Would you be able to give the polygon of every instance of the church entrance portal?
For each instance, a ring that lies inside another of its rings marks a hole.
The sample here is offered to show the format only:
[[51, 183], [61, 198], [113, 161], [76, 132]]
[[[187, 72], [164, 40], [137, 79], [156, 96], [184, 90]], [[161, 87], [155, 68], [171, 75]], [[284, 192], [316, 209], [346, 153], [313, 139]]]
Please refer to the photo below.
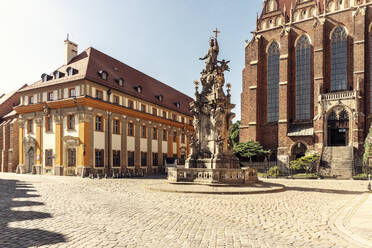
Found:
[[28, 163], [27, 167], [28, 166], [27, 170], [30, 172], [32, 172], [32, 170], [34, 163], [34, 149], [32, 148], [30, 148], [27, 154], [28, 158]]
[[349, 142], [349, 118], [347, 112], [343, 110], [337, 114], [333, 110], [330, 114], [328, 118], [327, 124], [328, 130], [328, 146], [347, 146]]

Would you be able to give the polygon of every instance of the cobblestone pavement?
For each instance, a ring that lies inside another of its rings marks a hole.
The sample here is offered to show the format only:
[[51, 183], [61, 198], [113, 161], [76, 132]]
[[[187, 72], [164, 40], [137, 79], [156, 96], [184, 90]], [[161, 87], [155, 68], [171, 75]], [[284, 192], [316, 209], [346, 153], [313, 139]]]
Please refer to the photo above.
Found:
[[75, 177], [65, 177], [22, 175], [0, 173], [0, 247], [30, 247], [34, 246], [55, 247], [271, 247], [358, 247], [353, 243], [344, 239], [342, 233], [337, 231], [329, 222], [345, 205], [352, 203], [366, 188], [365, 182], [353, 181], [318, 180], [269, 180], [269, 182], [284, 184], [287, 188], [285, 192], [256, 195], [211, 195], [153, 192], [145, 189], [148, 185], [161, 182], [162, 179], [83, 179]]

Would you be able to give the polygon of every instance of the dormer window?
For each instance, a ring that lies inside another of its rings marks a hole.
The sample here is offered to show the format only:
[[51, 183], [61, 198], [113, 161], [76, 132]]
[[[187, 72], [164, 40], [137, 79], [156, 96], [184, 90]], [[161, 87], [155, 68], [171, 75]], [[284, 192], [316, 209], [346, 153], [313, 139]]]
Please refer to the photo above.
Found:
[[159, 95], [155, 97], [160, 101], [164, 100], [163, 99], [163, 95]]
[[105, 71], [102, 70], [98, 72], [98, 73], [103, 80], [108, 80], [108, 73]]
[[120, 78], [116, 80], [117, 84], [120, 86], [124, 86], [124, 79], [122, 78]]
[[70, 76], [74, 75], [78, 73], [78, 70], [75, 69], [71, 67], [67, 67], [66, 71], [68, 76]]
[[45, 73], [41, 75], [42, 82], [46, 82], [52, 79], [53, 79], [53, 77]]
[[58, 79], [64, 77], [65, 75], [65, 74], [59, 71], [56, 71], [53, 73], [54, 79]]
[[143, 86], [138, 85], [140, 86], [135, 86], [134, 88], [137, 92], [137, 93], [141, 94], [143, 90], [142, 87]]
[[174, 103], [177, 108], [180, 108], [180, 102], [176, 102]]

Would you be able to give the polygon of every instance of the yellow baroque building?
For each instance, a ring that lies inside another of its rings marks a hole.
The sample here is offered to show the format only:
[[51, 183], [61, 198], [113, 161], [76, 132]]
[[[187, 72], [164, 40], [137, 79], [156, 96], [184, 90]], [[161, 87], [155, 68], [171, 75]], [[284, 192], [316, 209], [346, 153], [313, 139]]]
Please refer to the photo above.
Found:
[[25, 173], [87, 176], [91, 174], [110, 175], [139, 175], [155, 173], [163, 171], [166, 158], [177, 158], [181, 162], [188, 156], [190, 148], [189, 138], [193, 131], [192, 118], [189, 109], [191, 98], [167, 85], [91, 47], [79, 54], [75, 43], [65, 40], [65, 63], [51, 74], [42, 74], [41, 80], [20, 90], [20, 105], [14, 108], [19, 116], [19, 162], [17, 173]]

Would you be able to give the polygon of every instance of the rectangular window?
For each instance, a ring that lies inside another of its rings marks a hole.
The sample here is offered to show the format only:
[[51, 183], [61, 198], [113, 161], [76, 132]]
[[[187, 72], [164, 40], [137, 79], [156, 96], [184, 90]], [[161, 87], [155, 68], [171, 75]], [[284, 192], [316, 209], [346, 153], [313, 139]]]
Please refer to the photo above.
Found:
[[46, 132], [51, 132], [52, 130], [52, 117], [50, 116], [46, 116], [45, 119], [46, 117], [45, 122], [45, 126]]
[[155, 108], [152, 109], [152, 114], [156, 116], [157, 114], [157, 109]]
[[146, 126], [141, 126], [141, 138], [146, 138]]
[[158, 153], [152, 153], [153, 162], [153, 166], [158, 166]]
[[146, 106], [143, 104], [141, 104], [141, 110], [142, 112], [146, 112]]
[[189, 125], [193, 125], [191, 118], [189, 121]]
[[75, 129], [75, 119], [74, 115], [68, 115], [67, 118], [67, 127], [70, 131], [71, 130]]
[[166, 118], [166, 111], [163, 111], [162, 113], [162, 117], [165, 118]]
[[181, 141], [184, 145], [185, 141], [185, 134], [182, 134], [181, 137]]
[[128, 125], [128, 136], [134, 136], [134, 127], [133, 123], [129, 122]]
[[113, 103], [119, 105], [119, 97], [114, 95], [113, 98]]
[[175, 121], [177, 120], [177, 118], [176, 114], [172, 114], [172, 120]]
[[134, 107], [134, 102], [133, 101], [128, 99], [128, 107], [129, 109], [133, 109]]
[[163, 141], [167, 141], [167, 131], [165, 128], [163, 131]]
[[153, 140], [157, 140], [157, 129], [155, 126], [153, 129]]
[[96, 131], [103, 131], [103, 117], [101, 116], [96, 116], [95, 127], [96, 125]]
[[48, 92], [48, 101], [53, 101], [54, 99], [54, 93], [52, 92]]
[[173, 142], [176, 142], [177, 140], [177, 132], [174, 132], [173, 135]]
[[103, 92], [99, 90], [96, 90], [96, 99], [101, 100], [103, 100]]
[[29, 100], [28, 103], [30, 104], [34, 104], [34, 96], [29, 96]]
[[147, 152], [141, 152], [141, 166], [147, 166]]
[[103, 167], [104, 165], [104, 161], [103, 163], [104, 157], [104, 150], [100, 149], [96, 149], [95, 152], [95, 166], [98, 167]]
[[113, 122], [113, 133], [116, 134], [120, 134], [120, 120], [118, 119], [114, 119]]
[[183, 117], [181, 117], [181, 122], [184, 123], [185, 122], [185, 118]]
[[128, 151], [128, 166], [134, 166], [134, 152], [132, 151]]
[[45, 152], [45, 158], [46, 166], [52, 166], [53, 164], [53, 150], [51, 149], [46, 149]]
[[68, 158], [68, 166], [76, 166], [76, 149], [74, 148], [69, 148], [68, 150], [67, 148]]
[[27, 120], [27, 129], [28, 133], [33, 133], [33, 120]]
[[70, 88], [69, 91], [69, 97], [75, 97], [76, 96], [76, 92], [75, 88]]
[[114, 150], [113, 153], [113, 166], [116, 167], [120, 167], [120, 151], [118, 150]]

